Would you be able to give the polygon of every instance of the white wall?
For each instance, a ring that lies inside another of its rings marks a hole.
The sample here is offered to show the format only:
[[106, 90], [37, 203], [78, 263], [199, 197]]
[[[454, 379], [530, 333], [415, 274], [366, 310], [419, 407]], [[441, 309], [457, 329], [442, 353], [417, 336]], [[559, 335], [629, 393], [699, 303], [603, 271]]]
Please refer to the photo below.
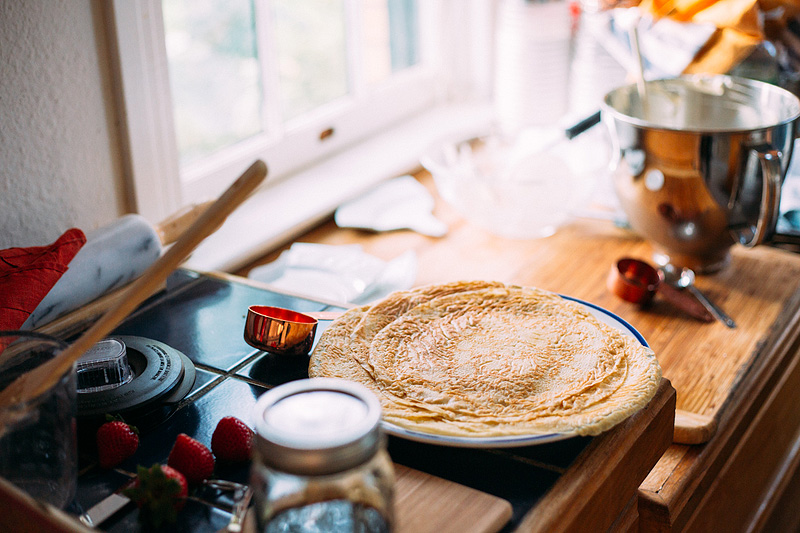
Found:
[[86, 232], [109, 223], [128, 210], [112, 94], [102, 0], [0, 0], [0, 248], [49, 244], [69, 227], [78, 227]]

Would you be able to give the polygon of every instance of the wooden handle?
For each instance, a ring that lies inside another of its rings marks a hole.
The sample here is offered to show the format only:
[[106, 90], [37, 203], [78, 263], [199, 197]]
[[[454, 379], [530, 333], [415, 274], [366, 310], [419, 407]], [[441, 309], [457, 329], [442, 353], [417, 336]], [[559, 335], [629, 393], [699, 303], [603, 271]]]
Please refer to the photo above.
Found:
[[168, 245], [177, 241], [187, 228], [191, 226], [215, 201], [212, 200], [205, 202], [188, 206], [171, 215], [157, 224], [155, 230], [158, 235], [162, 245]]
[[709, 312], [692, 294], [676, 288], [667, 283], [663, 283], [659, 286], [658, 295], [675, 307], [696, 319], [705, 322], [713, 322], [714, 318]]
[[0, 407], [10, 406], [34, 398], [50, 388], [73, 364], [80, 356], [109, 333], [164, 281], [173, 270], [178, 267], [200, 242], [219, 227], [233, 210], [241, 204], [266, 177], [267, 167], [263, 161], [258, 160], [252, 165], [189, 227], [172, 247], [143, 273], [141, 277], [132, 283], [122, 298], [79, 338], [55, 358], [19, 377], [0, 393]]
[[673, 442], [679, 444], [689, 444], [691, 445], [704, 443], [711, 439], [715, 433], [717, 428], [717, 421], [712, 417], [697, 414], [682, 410], [676, 409], [674, 430], [673, 435]]

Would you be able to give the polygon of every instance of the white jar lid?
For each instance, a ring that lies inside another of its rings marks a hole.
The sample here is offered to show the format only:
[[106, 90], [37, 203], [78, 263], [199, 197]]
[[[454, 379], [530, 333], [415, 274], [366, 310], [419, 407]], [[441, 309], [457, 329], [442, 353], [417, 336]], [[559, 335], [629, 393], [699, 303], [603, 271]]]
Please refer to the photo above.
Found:
[[279, 386], [260, 397], [255, 407], [254, 417], [256, 432], [255, 446], [256, 458], [268, 466], [286, 472], [304, 475], [324, 475], [343, 471], [367, 462], [384, 445], [380, 427], [381, 408], [377, 397], [364, 386], [346, 380], [329, 378], [314, 378], [295, 381]]

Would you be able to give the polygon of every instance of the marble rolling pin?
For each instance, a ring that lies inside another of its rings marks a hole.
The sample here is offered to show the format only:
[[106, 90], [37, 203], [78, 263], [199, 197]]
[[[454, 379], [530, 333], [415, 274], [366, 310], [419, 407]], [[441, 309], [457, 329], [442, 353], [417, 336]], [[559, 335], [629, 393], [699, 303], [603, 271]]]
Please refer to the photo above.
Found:
[[154, 227], [142, 216], [135, 214], [125, 215], [114, 222], [87, 234], [87, 241], [71, 261], [67, 270], [39, 304], [20, 329], [27, 330], [36, 329], [89, 303], [104, 295], [133, 281], [160, 257], [163, 247], [175, 241], [182, 231], [186, 228], [206, 210], [211, 202], [191, 206], [171, 216]]

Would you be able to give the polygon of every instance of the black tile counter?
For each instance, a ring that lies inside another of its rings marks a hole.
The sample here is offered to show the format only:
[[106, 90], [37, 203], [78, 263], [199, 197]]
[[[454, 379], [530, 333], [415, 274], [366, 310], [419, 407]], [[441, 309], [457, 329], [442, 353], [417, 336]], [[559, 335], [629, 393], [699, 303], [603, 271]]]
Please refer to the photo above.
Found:
[[[305, 312], [337, 309], [322, 303], [270, 291], [243, 280], [179, 270], [170, 277], [166, 289], [148, 300], [114, 331], [114, 335], [135, 335], [159, 341], [184, 353], [196, 366], [195, 384], [184, 399], [168, 407], [153, 409], [130, 421], [140, 427], [140, 445], [135, 455], [113, 470], [103, 470], [96, 463], [93, 434], [98, 422], [93, 420], [79, 421], [80, 447], [79, 504], [87, 510], [121, 487], [133, 477], [137, 466], [165, 463], [178, 434], [185, 433], [209, 446], [214, 428], [222, 417], [232, 415], [240, 418], [252, 426], [251, 413], [258, 397], [271, 388], [290, 381], [307, 377], [307, 357], [295, 358], [279, 357], [250, 347], [242, 338], [247, 307], [254, 304], [284, 307]], [[514, 530], [533, 507], [555, 486], [572, 464], [585, 462], [587, 451], [597, 447], [599, 438], [576, 438], [554, 443], [511, 449], [478, 450], [428, 445], [390, 437], [388, 451], [395, 462], [505, 499], [511, 503], [514, 515], [505, 530]], [[176, 532], [216, 532], [224, 529], [230, 519], [231, 501], [229, 495], [205, 487], [190, 493], [190, 500], [181, 512], [179, 523], [169, 530]], [[100, 531], [135, 531], [138, 510], [130, 504], [100, 525]], [[215, 476], [219, 479], [247, 483], [248, 464], [236, 467], [218, 467]], [[316, 334], [318, 338], [329, 322], [321, 321]]]

